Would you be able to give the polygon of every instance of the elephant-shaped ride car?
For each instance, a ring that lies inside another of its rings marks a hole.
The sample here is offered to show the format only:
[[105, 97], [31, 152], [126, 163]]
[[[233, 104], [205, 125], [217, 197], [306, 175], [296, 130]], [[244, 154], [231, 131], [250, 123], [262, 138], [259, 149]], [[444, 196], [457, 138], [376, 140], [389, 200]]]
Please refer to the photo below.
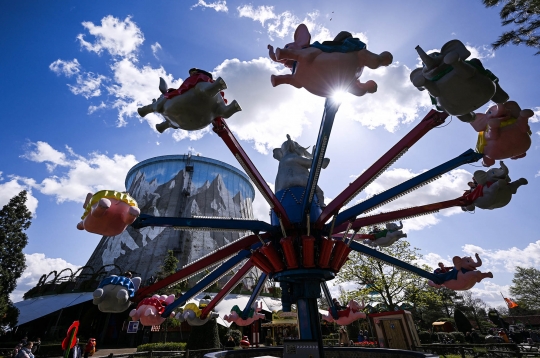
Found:
[[478, 139], [476, 148], [478, 152], [484, 154], [483, 161], [483, 165], [488, 167], [493, 165], [495, 161], [509, 158], [514, 159], [518, 159], [526, 156], [526, 152], [530, 147], [532, 142], [531, 137], [532, 133], [528, 124], [529, 118], [533, 116], [534, 112], [529, 109], [521, 110], [520, 106], [514, 101], [509, 101], [502, 104], [498, 104], [489, 108], [485, 114], [476, 114], [476, 119], [469, 124], [478, 132]]
[[499, 85], [498, 80], [490, 71], [485, 69], [479, 59], [465, 60], [472, 54], [460, 40], [452, 40], [443, 45], [440, 52], [434, 52], [428, 55], [419, 45], [416, 49], [424, 65], [423, 68], [416, 68], [410, 75], [410, 79], [414, 86], [421, 90], [427, 89], [437, 107], [465, 122], [472, 122], [475, 118], [475, 111], [491, 100], [496, 103], [503, 103], [508, 100], [509, 96]]
[[194, 303], [189, 303], [185, 305], [181, 312], [177, 313], [175, 317], [177, 319], [181, 322], [185, 322], [191, 326], [200, 326], [206, 323], [211, 319], [215, 318], [219, 316], [219, 314], [215, 312], [211, 312], [203, 319], [201, 318], [202, 308], [208, 304], [211, 300], [204, 300], [204, 299], [200, 301], [199, 306]]
[[271, 82], [274, 87], [283, 84], [288, 84], [298, 88], [304, 88], [311, 93], [326, 98], [331, 97], [338, 92], [348, 92], [356, 96], [361, 96], [367, 93], [374, 93], [377, 89], [377, 85], [374, 81], [360, 82], [359, 78], [365, 66], [374, 69], [392, 64], [393, 56], [387, 50], [378, 55], [367, 50], [365, 44], [345, 31], [340, 32], [333, 41], [326, 41], [321, 44], [317, 42], [310, 44], [311, 36], [306, 25], [300, 24], [297, 28], [294, 35], [294, 42], [288, 44], [282, 49], [277, 47], [275, 54], [272, 46], [268, 44], [269, 54], [271, 59], [284, 65], [292, 70], [292, 74], [284, 75], [271, 75]]
[[500, 161], [500, 168], [492, 168], [487, 171], [479, 170], [474, 172], [474, 179], [478, 185], [470, 192], [463, 197], [473, 203], [461, 208], [465, 211], [473, 211], [476, 207], [489, 210], [504, 207], [511, 201], [512, 195], [516, 194], [518, 188], [522, 185], [526, 185], [529, 183], [524, 177], [512, 182], [508, 175], [509, 171], [503, 161]]
[[250, 309], [247, 319], [243, 319], [242, 316], [243, 313], [237, 305], [233, 306], [229, 315], [224, 315], [224, 320], [231, 323], [233, 322], [240, 326], [247, 326], [251, 324], [255, 321], [259, 319], [264, 319], [265, 315], [259, 312], [262, 310], [262, 303], [259, 305], [255, 304], [255, 307]]
[[115, 236], [120, 234], [140, 215], [140, 211], [135, 200], [129, 194], [112, 190], [102, 190], [94, 194], [88, 193], [83, 207], [85, 211], [80, 221], [77, 225], [77, 229], [83, 230], [105, 236]]
[[98, 306], [98, 309], [102, 312], [118, 313], [126, 311], [129, 307], [131, 303], [128, 299], [133, 298], [141, 283], [141, 277], [130, 278], [122, 276], [111, 275], [102, 280], [97, 288], [93, 293], [93, 304]]
[[[279, 161], [278, 171], [276, 176], [275, 185], [276, 195], [285, 207], [293, 206], [302, 204], [303, 195], [306, 195], [305, 190], [309, 176], [309, 173], [313, 159], [313, 155], [307, 151], [307, 148], [302, 147], [287, 134], [287, 139], [280, 147], [273, 150], [273, 157]], [[314, 223], [324, 206], [324, 194], [320, 187], [316, 186], [313, 202], [313, 206], [319, 207], [311, 210], [311, 219]], [[299, 210], [286, 210], [289, 213], [291, 222], [298, 222], [303, 219]], [[322, 162], [322, 168], [326, 168], [331, 160], [325, 157]]]
[[477, 270], [477, 267], [481, 266], [482, 262], [478, 254], [475, 254], [476, 262], [469, 256], [462, 257], [456, 256], [453, 259], [454, 268], [444, 273], [436, 273], [437, 279], [437, 283], [431, 280], [427, 281], [429, 285], [436, 288], [443, 286], [449, 289], [460, 291], [471, 289], [476, 283], [480, 282], [485, 278], [493, 278], [493, 274], [491, 272], [483, 273]]
[[350, 300], [346, 308], [337, 312], [339, 317], [337, 320], [333, 318], [330, 312], [326, 315], [322, 314], [322, 319], [330, 323], [334, 323], [345, 326], [359, 319], [367, 317], [365, 313], [361, 312], [362, 309], [364, 309], [364, 304], [360, 304], [354, 300]]
[[[168, 296], [164, 295], [158, 295], [156, 294], [151, 297], [143, 299], [138, 305], [137, 308], [132, 310], [129, 315], [134, 321], [139, 320], [143, 326], [153, 326], [162, 324], [165, 320], [161, 315], [162, 315], [167, 305], [173, 303], [176, 295], [172, 294]], [[174, 317], [176, 313], [172, 312], [170, 317]]]
[[386, 229], [382, 230], [375, 231], [367, 235], [362, 235], [364, 244], [374, 247], [380, 246], [381, 247], [387, 247], [391, 245], [401, 238], [406, 238], [408, 235], [402, 232], [403, 226], [402, 222], [400, 220], [399, 226], [395, 223], [386, 223]]
[[235, 99], [228, 105], [221, 92], [227, 88], [225, 81], [220, 76], [214, 81], [211, 74], [205, 71], [194, 69], [190, 69], [190, 75], [177, 90], [169, 89], [164, 79], [160, 77], [160, 83], [159, 88], [162, 93], [158, 100], [154, 100], [152, 104], [147, 105], [138, 109], [139, 116], [143, 117], [151, 113], [159, 113], [164, 117], [165, 121], [156, 125], [157, 131], [161, 133], [168, 128], [181, 129], [190, 131], [202, 129], [211, 123], [217, 117], [228, 118], [242, 109]]

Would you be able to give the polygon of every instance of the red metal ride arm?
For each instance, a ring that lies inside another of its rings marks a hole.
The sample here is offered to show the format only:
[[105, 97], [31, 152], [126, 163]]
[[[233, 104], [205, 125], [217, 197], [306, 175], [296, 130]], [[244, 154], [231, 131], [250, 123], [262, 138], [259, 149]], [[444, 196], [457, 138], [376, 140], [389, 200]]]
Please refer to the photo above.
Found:
[[220, 291], [202, 311], [200, 316], [202, 319], [206, 318], [208, 314], [212, 311], [213, 308], [219, 304], [222, 300], [238, 283], [248, 273], [250, 269], [254, 266], [251, 259], [249, 259], [225, 285]]
[[212, 122], [214, 132], [216, 132], [222, 139], [246, 172], [260, 192], [279, 218], [281, 218], [283, 224], [286, 228], [290, 227], [290, 222], [284, 208], [279, 201], [259, 172], [236, 139], [223, 118], [217, 118]]
[[430, 130], [442, 124], [448, 116], [447, 113], [431, 110], [418, 125], [414, 128], [397, 143], [387, 152], [334, 199], [328, 204], [321, 214], [314, 226], [320, 230], [330, 217], [338, 213], [339, 210], [370, 184], [379, 176]]
[[[464, 197], [460, 197], [455, 199], [436, 203], [388, 212], [360, 218], [354, 221], [350, 229], [356, 230], [368, 226], [410, 218], [437, 212], [440, 210], [457, 206], [466, 206], [472, 203], [472, 202]], [[333, 234], [339, 233], [347, 229], [348, 223], [345, 223], [334, 228]]]
[[[200, 272], [209, 266], [216, 264], [230, 256], [235, 254], [241, 250], [246, 249], [260, 240], [256, 235], [251, 235], [240, 239], [232, 243], [221, 248], [215, 252], [208, 255], [199, 260], [187, 265], [175, 273], [149, 286], [141, 288], [137, 291], [133, 300], [133, 301], [137, 303], [144, 299], [144, 298], [158, 290], [166, 287]], [[262, 239], [269, 237], [270, 233], [261, 235]]]

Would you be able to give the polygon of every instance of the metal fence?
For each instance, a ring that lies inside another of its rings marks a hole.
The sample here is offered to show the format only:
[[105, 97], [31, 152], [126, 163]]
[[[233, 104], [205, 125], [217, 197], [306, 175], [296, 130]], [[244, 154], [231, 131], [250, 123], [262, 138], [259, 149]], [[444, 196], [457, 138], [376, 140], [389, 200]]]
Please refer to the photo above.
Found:
[[[154, 351], [138, 352], [122, 354], [111, 354], [103, 357], [110, 358], [174, 358], [203, 358], [205, 354], [212, 352], [222, 351], [224, 348], [214, 348], [212, 349], [191, 350], [179, 351]], [[100, 356], [95, 358], [101, 358]]]
[[509, 344], [469, 344], [465, 345], [455, 344], [426, 344], [415, 348], [417, 350], [438, 355], [446, 358], [448, 356], [460, 356], [463, 358], [477, 357], [496, 358], [508, 358], [515, 357], [519, 358], [526, 357], [540, 357], [540, 353], [536, 351], [524, 349], [521, 345], [511, 343]]

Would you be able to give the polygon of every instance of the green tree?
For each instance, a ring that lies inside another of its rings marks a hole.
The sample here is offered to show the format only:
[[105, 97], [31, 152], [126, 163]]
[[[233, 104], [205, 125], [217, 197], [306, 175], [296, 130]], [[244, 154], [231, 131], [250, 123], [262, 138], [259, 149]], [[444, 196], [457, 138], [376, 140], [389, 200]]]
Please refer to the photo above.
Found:
[[17, 279], [20, 277], [26, 268], [25, 257], [22, 251], [28, 242], [28, 238], [25, 232], [30, 226], [32, 217], [26, 206], [27, 195], [26, 191], [22, 191], [17, 195], [10, 199], [9, 203], [4, 206], [0, 211], [0, 326], [13, 326], [17, 324], [18, 312], [9, 299], [9, 294], [14, 291]]
[[505, 26], [512, 24], [515, 26], [512, 30], [504, 32], [492, 45], [495, 50], [508, 44], [520, 45], [522, 44], [537, 49], [536, 55], [540, 55], [540, 0], [482, 0], [486, 7], [502, 6], [499, 14], [502, 21], [502, 25]]
[[517, 266], [512, 281], [513, 285], [510, 288], [510, 293], [516, 298], [518, 305], [529, 310], [540, 310], [540, 270], [533, 267], [526, 268]]
[[[393, 311], [400, 302], [408, 302], [414, 305], [423, 305], [433, 297], [433, 290], [428, 287], [425, 279], [418, 276], [410, 272], [402, 270], [368, 256], [363, 255], [355, 252], [349, 256], [350, 260], [344, 265], [337, 277], [337, 283], [355, 283], [360, 287], [356, 290], [348, 292], [348, 298], [355, 298], [360, 300], [370, 295], [377, 298], [389, 311]], [[410, 243], [404, 240], [400, 240], [388, 247], [381, 247], [380, 251], [391, 256], [396, 257], [405, 262], [412, 264], [422, 257], [418, 248], [411, 248]]]
[[472, 326], [469, 320], [461, 310], [457, 309], [455, 309], [454, 314], [454, 318], [457, 330], [465, 334], [466, 332], [470, 332], [472, 330]]
[[478, 326], [481, 332], [484, 332], [484, 328], [482, 322], [481, 310], [485, 311], [487, 305], [482, 299], [473, 297], [472, 292], [470, 291], [464, 291], [461, 295], [462, 300], [457, 303], [457, 307], [470, 318], [474, 319]]

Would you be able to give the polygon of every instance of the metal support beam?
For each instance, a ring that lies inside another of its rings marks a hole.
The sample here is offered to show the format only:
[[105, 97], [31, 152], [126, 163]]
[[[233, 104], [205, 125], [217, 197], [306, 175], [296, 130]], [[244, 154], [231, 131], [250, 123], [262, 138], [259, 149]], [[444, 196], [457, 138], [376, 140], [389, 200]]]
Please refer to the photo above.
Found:
[[249, 312], [254, 302], [258, 297], [268, 277], [269, 276], [265, 273], [263, 271], [261, 276], [260, 276], [259, 280], [248, 301], [242, 313], [242, 317], [243, 319], [247, 319], [249, 315]]
[[276, 228], [265, 222], [257, 220], [250, 220], [230, 218], [192, 218], [170, 217], [155, 217], [151, 215], [141, 214], [132, 225], [135, 229], [140, 229], [146, 227], [173, 227], [176, 229], [206, 231], [242, 231], [265, 232], [272, 232], [276, 230]]
[[[162, 315], [165, 318], [169, 317], [176, 307], [185, 305], [187, 301], [195, 296], [218, 280], [238, 265], [251, 254], [251, 250], [242, 250], [237, 254], [230, 258], [198, 282], [184, 294], [178, 298], [172, 303], [167, 306]], [[262, 246], [262, 245], [259, 241], [255, 244], [250, 248], [254, 250]]]
[[350, 246], [351, 249], [360, 253], [371, 257], [377, 260], [384, 261], [384, 263], [397, 267], [400, 269], [405, 270], [432, 281], [436, 282], [440, 281], [438, 277], [434, 274], [426, 271], [408, 263], [402, 261], [391, 256], [353, 241]]
[[369, 168], [365, 171], [351, 184], [328, 204], [315, 224], [316, 228], [320, 229], [329, 218], [338, 213], [341, 208], [346, 205], [357, 195], [362, 191], [376, 179], [406, 152], [410, 148], [426, 134], [432, 129], [444, 123], [448, 113], [431, 110], [418, 125], [414, 128], [389, 150]]
[[[305, 224], [305, 219], [309, 213], [323, 163], [325, 153], [327, 148], [328, 142], [335, 116], [341, 103], [335, 101], [328, 97], [325, 102], [325, 107], [317, 140], [314, 150], [313, 157], [302, 205], [303, 218], [303, 224]], [[321, 201], [323, 198], [319, 198]]]
[[[336, 219], [335, 226], [337, 227], [348, 221], [355, 220], [356, 217], [363, 213], [374, 210], [379, 207], [384, 205], [394, 200], [435, 180], [443, 174], [452, 170], [463, 164], [470, 163], [477, 161], [484, 156], [470, 149], [457, 157], [400, 184], [394, 187], [372, 197], [338, 214]], [[331, 225], [326, 225], [325, 229], [328, 233]]]
[[339, 320], [339, 314], [338, 316], [337, 308], [334, 304], [327, 284], [325, 280], [324, 282], [321, 283], [321, 287], [326, 298], [329, 307], [329, 311], [331, 315], [335, 320]]
[[[378, 224], [408, 219], [420, 216], [438, 212], [438, 211], [452, 207], [458, 207], [470, 205], [472, 202], [462, 197], [455, 199], [441, 202], [404, 209], [363, 217], [354, 221], [351, 227], [354, 230], [358, 230], [363, 227], [376, 225]], [[344, 223], [344, 224], [334, 227], [333, 234], [339, 233], [343, 231], [348, 227], [348, 223]]]
[[[257, 235], [249, 235], [227, 245], [222, 247], [218, 250], [206, 256], [183, 267], [183, 268], [172, 275], [166, 277], [149, 286], [140, 288], [136, 293], [133, 301], [137, 303], [158, 290], [173, 285], [178, 282], [186, 279], [202, 271], [209, 266], [215, 265], [220, 262], [242, 250], [251, 248], [254, 244], [259, 243], [259, 246], [262, 246]], [[271, 234], [265, 234], [260, 236], [264, 239], [270, 238]]]
[[281, 220], [287, 229], [290, 225], [289, 220], [285, 210], [266, 182], [236, 139], [223, 118], [217, 118], [212, 122], [214, 131], [218, 134], [241, 165], [272, 209]]
[[201, 313], [201, 317], [202, 319], [206, 318], [208, 314], [212, 311], [213, 308], [219, 304], [226, 295], [230, 293], [231, 290], [235, 288], [239, 281], [241, 281], [250, 270], [254, 266], [250, 258], [225, 285], [218, 293], [210, 302], [206, 307], [204, 307]]

